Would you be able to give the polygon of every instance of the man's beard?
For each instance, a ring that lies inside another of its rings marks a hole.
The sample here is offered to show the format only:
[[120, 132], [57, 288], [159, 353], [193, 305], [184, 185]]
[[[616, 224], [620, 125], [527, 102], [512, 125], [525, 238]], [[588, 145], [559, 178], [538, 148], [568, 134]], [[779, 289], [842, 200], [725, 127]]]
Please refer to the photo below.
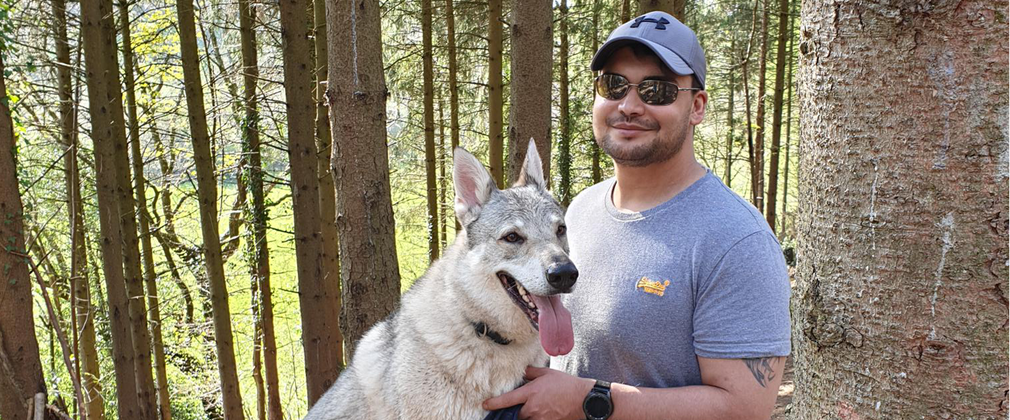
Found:
[[[690, 127], [689, 120], [689, 115], [685, 114], [676, 131], [667, 137], [661, 137], [659, 133], [649, 141], [643, 144], [631, 147], [614, 140], [609, 133], [604, 135], [602, 139], [595, 139], [603, 151], [613, 158], [616, 164], [631, 167], [643, 167], [656, 163], [665, 162], [680, 152], [686, 139]], [[608, 128], [614, 124], [623, 120], [641, 125], [648, 128], [653, 128], [657, 126], [655, 122], [649, 121], [636, 121], [618, 117], [608, 119], [607, 124]]]

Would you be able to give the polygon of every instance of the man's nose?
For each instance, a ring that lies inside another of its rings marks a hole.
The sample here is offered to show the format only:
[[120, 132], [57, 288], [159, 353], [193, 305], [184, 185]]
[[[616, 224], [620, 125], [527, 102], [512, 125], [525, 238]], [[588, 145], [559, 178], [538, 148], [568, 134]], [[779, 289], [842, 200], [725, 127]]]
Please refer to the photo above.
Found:
[[628, 91], [623, 98], [621, 98], [617, 109], [626, 117], [633, 117], [642, 115], [645, 106], [638, 94], [637, 89], [633, 86], [629, 86]]
[[563, 293], [569, 292], [576, 281], [578, 276], [578, 270], [572, 262], [568, 261], [557, 262], [548, 267], [547, 274], [548, 283], [553, 287]]

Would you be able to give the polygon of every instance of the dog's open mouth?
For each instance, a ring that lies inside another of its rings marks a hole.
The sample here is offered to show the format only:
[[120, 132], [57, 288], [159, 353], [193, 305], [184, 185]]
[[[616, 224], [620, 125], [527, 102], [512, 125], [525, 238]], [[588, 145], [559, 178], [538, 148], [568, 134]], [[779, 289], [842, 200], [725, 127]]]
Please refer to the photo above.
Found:
[[545, 351], [552, 356], [567, 354], [575, 346], [570, 314], [560, 301], [559, 295], [545, 296], [533, 295], [526, 290], [511, 276], [505, 272], [498, 272], [497, 276], [503, 287], [514, 303], [527, 317], [534, 329], [538, 331], [541, 343]]

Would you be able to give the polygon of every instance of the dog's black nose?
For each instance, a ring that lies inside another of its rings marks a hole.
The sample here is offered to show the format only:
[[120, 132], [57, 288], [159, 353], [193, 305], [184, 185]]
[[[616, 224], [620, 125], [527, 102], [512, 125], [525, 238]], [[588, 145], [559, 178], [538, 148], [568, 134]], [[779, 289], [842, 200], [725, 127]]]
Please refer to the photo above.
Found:
[[555, 263], [550, 266], [547, 271], [547, 275], [548, 283], [556, 289], [562, 292], [569, 292], [576, 281], [578, 276], [578, 271], [574, 264], [570, 262], [559, 263]]

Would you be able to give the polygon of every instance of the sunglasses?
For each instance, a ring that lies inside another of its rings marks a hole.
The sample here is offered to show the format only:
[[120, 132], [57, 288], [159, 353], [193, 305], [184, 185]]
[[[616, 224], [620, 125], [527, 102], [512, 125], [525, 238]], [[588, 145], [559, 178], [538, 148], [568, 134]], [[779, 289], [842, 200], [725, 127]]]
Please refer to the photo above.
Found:
[[596, 93], [607, 100], [619, 100], [625, 97], [630, 87], [636, 87], [639, 97], [643, 103], [650, 105], [667, 105], [676, 101], [679, 91], [700, 91], [700, 88], [681, 88], [674, 82], [658, 80], [646, 80], [636, 84], [630, 83], [628, 79], [620, 75], [607, 73], [596, 77], [594, 83]]

